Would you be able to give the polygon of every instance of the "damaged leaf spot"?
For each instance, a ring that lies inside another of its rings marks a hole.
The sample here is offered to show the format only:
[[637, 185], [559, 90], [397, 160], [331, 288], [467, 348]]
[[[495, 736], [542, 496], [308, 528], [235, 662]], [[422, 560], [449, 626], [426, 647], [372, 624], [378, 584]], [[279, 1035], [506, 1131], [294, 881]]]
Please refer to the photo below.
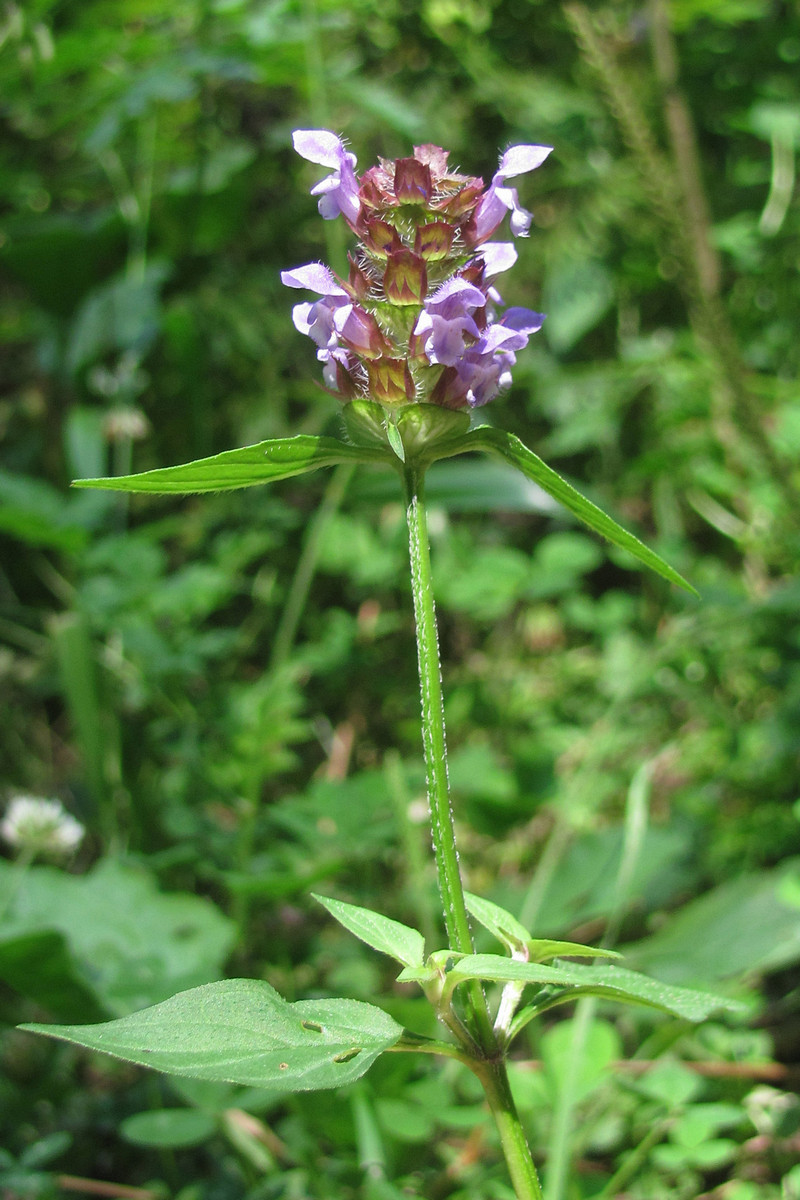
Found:
[[347, 1062], [351, 1060], [361, 1053], [361, 1047], [354, 1047], [333, 1057], [333, 1062], [338, 1064]]

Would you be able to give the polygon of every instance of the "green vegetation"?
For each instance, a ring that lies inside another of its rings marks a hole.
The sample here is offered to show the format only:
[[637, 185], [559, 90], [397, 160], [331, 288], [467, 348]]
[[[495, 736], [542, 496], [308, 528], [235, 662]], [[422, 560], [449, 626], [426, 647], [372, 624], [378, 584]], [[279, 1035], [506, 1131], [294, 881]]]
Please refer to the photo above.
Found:
[[[800, 803], [798, 799], [800, 494], [796, 314], [800, 219], [794, 171], [800, 132], [800, 13], [762, 0], [651, 0], [645, 6], [385, 0], [180, 0], [167, 11], [144, 0], [29, 0], [1, 16], [0, 338], [4, 361], [0, 424], [0, 777], [0, 834], [0, 1193], [48, 1200], [97, 1181], [130, 1200], [506, 1199], [512, 1195], [478, 1081], [454, 1056], [383, 1054], [366, 1075], [349, 1048], [354, 1027], [373, 1058], [405, 1027], [435, 1040], [443, 1036], [416, 984], [395, 980], [426, 975], [416, 927], [430, 948], [444, 944], [427, 836], [403, 499], [396, 475], [342, 448], [342, 408], [319, 387], [314, 352], [293, 326], [281, 271], [318, 257], [345, 271], [346, 231], [321, 221], [306, 190], [318, 176], [291, 151], [292, 129], [322, 127], [345, 133], [363, 165], [431, 141], [489, 181], [501, 147], [527, 141], [556, 147], [523, 192], [536, 222], [502, 298], [549, 314], [543, 330], [519, 356], [512, 387], [480, 413], [495, 428], [457, 436], [496, 453], [437, 461], [426, 481], [456, 820], [477, 947], [448, 971], [449, 988], [536, 983], [573, 987], [575, 1004], [550, 1008], [546, 989], [518, 1013], [510, 1084], [550, 1200], [799, 1200]], [[326, 1008], [326, 1047], [306, 1048], [310, 1071], [355, 1080], [341, 1091], [287, 1092], [268, 1053], [242, 1084], [161, 1074], [13, 1028], [108, 1022], [116, 1037], [167, 1003], [196, 1004], [218, 983], [246, 1022], [303, 1012], [310, 1043]], [[273, 480], [268, 486], [183, 498], [68, 489], [69, 480], [161, 470], [195, 459]], [[588, 531], [555, 503], [540, 456], [576, 487], [690, 581], [699, 597], [672, 585]], [[57, 797], [87, 833], [39, 831], [36, 846], [10, 823], [16, 795]], [[576, 941], [623, 953], [623, 966], [574, 962]], [[278, 438], [289, 457], [265, 462], [229, 450]], [[625, 976], [651, 1007], [617, 1006], [609, 979]], [[709, 991], [741, 1004], [692, 1027]], [[512, 952], [521, 938], [531, 962], [499, 957], [496, 937]]]

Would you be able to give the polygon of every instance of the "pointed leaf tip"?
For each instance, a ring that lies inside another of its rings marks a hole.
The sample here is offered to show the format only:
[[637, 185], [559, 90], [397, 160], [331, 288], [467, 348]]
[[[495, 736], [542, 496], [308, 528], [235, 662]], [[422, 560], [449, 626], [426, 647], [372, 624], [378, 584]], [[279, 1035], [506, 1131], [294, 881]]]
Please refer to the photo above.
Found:
[[418, 931], [401, 923], [364, 908], [314, 894], [313, 896], [341, 925], [367, 945], [394, 958], [405, 967], [412, 968], [422, 967], [424, 959], [424, 939]]
[[381, 462], [384, 456], [370, 447], [352, 445], [335, 438], [309, 435], [298, 435], [290, 438], [269, 440], [172, 467], [160, 468], [132, 475], [73, 481], [73, 487], [94, 488], [153, 494], [191, 494], [231, 490], [276, 481], [345, 462]]
[[639, 562], [666, 580], [697, 596], [697, 590], [662, 558], [620, 525], [601, 509], [582, 495], [512, 434], [489, 426], [479, 426], [462, 439], [461, 449], [465, 451], [472, 449], [498, 454], [539, 486], [592, 530], [635, 557]]

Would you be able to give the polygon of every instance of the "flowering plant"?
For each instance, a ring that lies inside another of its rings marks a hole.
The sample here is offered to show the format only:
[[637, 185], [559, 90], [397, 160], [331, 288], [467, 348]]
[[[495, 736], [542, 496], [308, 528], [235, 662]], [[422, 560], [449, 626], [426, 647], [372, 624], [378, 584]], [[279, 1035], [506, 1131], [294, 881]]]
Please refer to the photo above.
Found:
[[15, 795], [10, 801], [0, 824], [0, 837], [12, 847], [17, 848], [23, 857], [33, 858], [38, 855], [56, 857], [68, 854], [77, 849], [84, 836], [84, 827], [68, 812], [58, 800], [26, 795]]
[[[446, 944], [431, 950], [418, 931], [373, 911], [318, 896], [327, 911], [358, 938], [401, 964], [398, 980], [420, 986], [443, 1026], [442, 1038], [425, 1037], [402, 1028], [379, 1007], [346, 999], [287, 1003], [263, 980], [228, 980], [183, 992], [149, 1009], [98, 1026], [28, 1026], [28, 1028], [173, 1074], [259, 1086], [284, 1091], [342, 1086], [362, 1076], [379, 1054], [389, 1051], [442, 1055], [462, 1062], [481, 1080], [517, 1197], [532, 1200], [543, 1194], [510, 1090], [506, 1066], [510, 1042], [532, 1019], [554, 1006], [588, 994], [639, 1002], [695, 1021], [726, 1003], [704, 994], [659, 984], [615, 965], [580, 965], [560, 959], [619, 957], [607, 950], [535, 938], [512, 914], [463, 888], [449, 794], [442, 690], [424, 492], [426, 468], [435, 460], [470, 451], [496, 453], [546, 490], [579, 519], [668, 580], [689, 587], [670, 566], [581, 495], [511, 434], [471, 422], [470, 416], [508, 384], [516, 355], [542, 323], [542, 315], [525, 308], [502, 309], [495, 281], [517, 258], [513, 243], [489, 240], [509, 213], [512, 234], [526, 236], [532, 220], [508, 182], [542, 164], [550, 148], [524, 144], [505, 151], [490, 185], [450, 170], [447, 152], [431, 145], [416, 147], [413, 156], [379, 164], [357, 177], [355, 157], [328, 131], [300, 131], [293, 136], [298, 153], [332, 172], [312, 189], [324, 219], [341, 215], [360, 241], [346, 282], [318, 262], [283, 272], [284, 284], [316, 293], [318, 299], [295, 306], [294, 324], [315, 342], [327, 388], [343, 401], [344, 438], [301, 436], [259, 443], [180, 466], [123, 477], [79, 481], [81, 486], [144, 492], [202, 492], [250, 486], [343, 462], [383, 463], [400, 472], [406, 499], [429, 809]], [[503, 953], [475, 954], [471, 920], [483, 926], [499, 943]], [[499, 997], [486, 998], [486, 985], [499, 985]]]

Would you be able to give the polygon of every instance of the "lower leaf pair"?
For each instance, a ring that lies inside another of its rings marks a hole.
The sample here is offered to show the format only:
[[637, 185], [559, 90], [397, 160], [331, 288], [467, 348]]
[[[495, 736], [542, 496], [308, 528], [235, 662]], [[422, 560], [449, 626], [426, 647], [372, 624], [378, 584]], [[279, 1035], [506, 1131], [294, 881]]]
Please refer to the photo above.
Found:
[[[177, 994], [165, 1002], [104, 1024], [56, 1026], [30, 1024], [21, 1027], [174, 1075], [263, 1087], [283, 1092], [327, 1089], [347, 1085], [362, 1076], [380, 1054], [393, 1048], [448, 1053], [456, 1049], [409, 1034], [384, 1011], [364, 1002], [346, 999], [287, 1002], [265, 981], [238, 979], [212, 983]], [[499, 954], [456, 955], [445, 949], [425, 957], [424, 939], [418, 931], [372, 911], [332, 899], [316, 897], [343, 926], [368, 945], [404, 965], [398, 980], [424, 984], [441, 977], [440, 1005], [450, 1005], [456, 986], [470, 980], [515, 985], [517, 1002], [526, 987], [537, 986], [538, 994], [506, 1025], [508, 1040], [546, 1009], [589, 995], [653, 1007], [690, 1021], [701, 1021], [717, 1009], [739, 1007], [730, 1001], [697, 991], [667, 985], [613, 965], [547, 964], [537, 960], [569, 955], [619, 957], [612, 952], [566, 942], [534, 940], [514, 917], [498, 906], [468, 893], [468, 904], [473, 916], [504, 944], [513, 957]], [[463, 1049], [455, 1054], [467, 1062]]]

